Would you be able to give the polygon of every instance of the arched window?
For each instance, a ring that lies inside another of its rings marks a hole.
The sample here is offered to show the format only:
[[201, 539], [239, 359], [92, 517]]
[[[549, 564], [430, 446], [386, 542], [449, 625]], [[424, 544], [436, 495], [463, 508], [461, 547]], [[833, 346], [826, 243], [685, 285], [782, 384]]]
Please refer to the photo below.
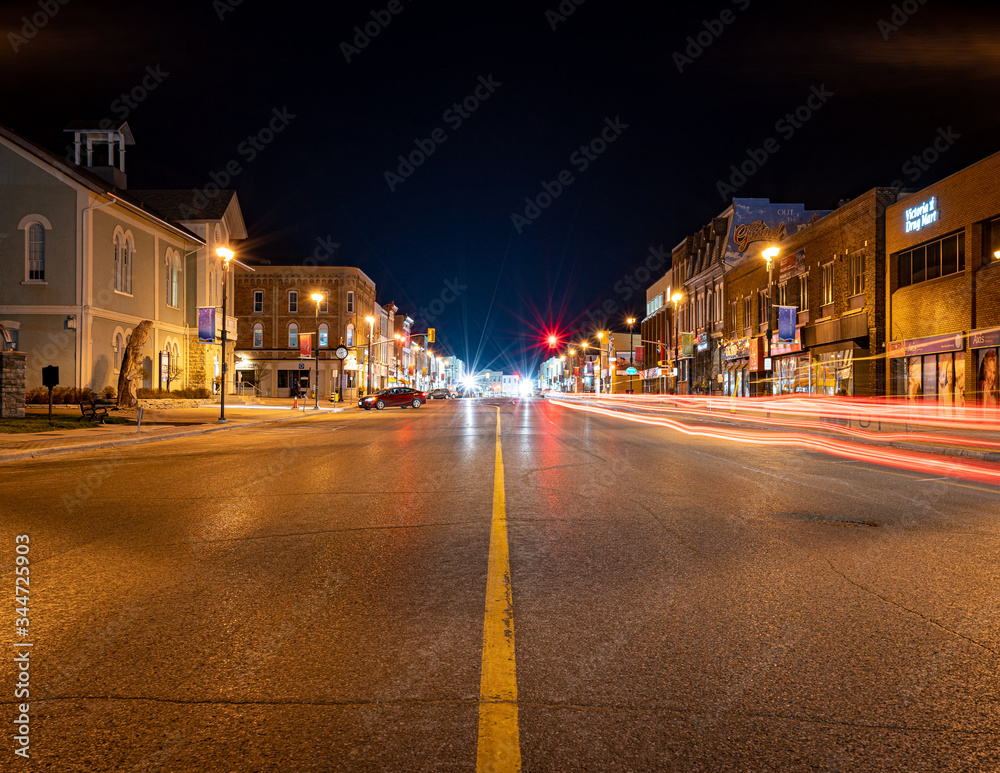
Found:
[[114, 237], [114, 268], [115, 272], [114, 285], [116, 291], [123, 292], [123, 265], [124, 263], [125, 241], [123, 233], [116, 233]]
[[325, 323], [321, 323], [318, 330], [318, 335], [319, 341], [318, 343], [319, 347], [324, 347], [324, 348], [328, 346], [328, 325]]
[[354, 324], [348, 324], [346, 331], [346, 346], [350, 347], [354, 346]]
[[120, 371], [125, 348], [123, 335], [120, 333], [116, 333], [114, 340], [114, 371]]
[[132, 273], [134, 253], [134, 244], [131, 234], [117, 229], [114, 238], [115, 282], [115, 290], [122, 293], [132, 294]]
[[293, 322], [288, 325], [288, 348], [298, 348], [299, 344], [298, 337], [298, 327], [297, 323]]
[[27, 229], [28, 241], [28, 281], [45, 281], [45, 229], [41, 223], [34, 223]]
[[179, 254], [168, 250], [166, 257], [166, 274], [165, 278], [166, 292], [166, 302], [168, 306], [178, 308], [180, 299], [181, 270]]
[[253, 325], [253, 348], [263, 348], [263, 326], [260, 322]]

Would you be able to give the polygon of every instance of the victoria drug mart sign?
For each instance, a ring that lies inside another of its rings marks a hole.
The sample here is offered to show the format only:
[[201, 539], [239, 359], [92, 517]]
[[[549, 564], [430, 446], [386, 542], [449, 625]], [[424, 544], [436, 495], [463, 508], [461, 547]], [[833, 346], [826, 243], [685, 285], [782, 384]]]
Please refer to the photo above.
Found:
[[939, 212], [936, 197], [931, 197], [930, 199], [920, 204], [905, 210], [905, 232], [907, 233], [919, 231], [924, 227], [939, 221]]

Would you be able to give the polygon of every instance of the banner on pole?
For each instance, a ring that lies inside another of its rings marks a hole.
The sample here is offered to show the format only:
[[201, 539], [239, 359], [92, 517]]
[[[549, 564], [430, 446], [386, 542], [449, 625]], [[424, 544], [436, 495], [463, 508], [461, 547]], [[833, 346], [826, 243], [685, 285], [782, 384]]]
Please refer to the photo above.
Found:
[[216, 319], [216, 307], [198, 307], [198, 335], [200, 343], [215, 343]]

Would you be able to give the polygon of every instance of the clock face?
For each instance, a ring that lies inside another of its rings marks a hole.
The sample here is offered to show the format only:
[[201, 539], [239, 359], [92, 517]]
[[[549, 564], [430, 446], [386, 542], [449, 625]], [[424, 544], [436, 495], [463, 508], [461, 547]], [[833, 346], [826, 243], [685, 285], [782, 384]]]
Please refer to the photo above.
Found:
[[339, 346], [335, 351], [337, 358], [343, 360], [348, 356], [348, 352], [347, 348], [343, 346]]

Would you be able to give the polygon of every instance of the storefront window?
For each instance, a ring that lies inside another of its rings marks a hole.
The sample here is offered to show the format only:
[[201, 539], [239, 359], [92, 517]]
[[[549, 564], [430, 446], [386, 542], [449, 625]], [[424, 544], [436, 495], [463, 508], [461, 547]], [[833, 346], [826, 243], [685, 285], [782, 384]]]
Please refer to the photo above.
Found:
[[998, 361], [1000, 361], [1000, 348], [987, 348], [977, 350], [977, 386], [978, 398], [985, 411], [993, 417], [1000, 411], [1000, 392], [998, 392]]
[[843, 350], [839, 351], [817, 354], [814, 363], [814, 393], [830, 395], [854, 395], [853, 372], [853, 350]]
[[963, 352], [935, 354], [903, 358], [893, 361], [893, 394], [904, 395], [910, 400], [936, 400], [943, 405], [961, 407], [965, 405], [965, 357]]
[[785, 357], [776, 359], [774, 367], [775, 394], [809, 393], [811, 389], [811, 373], [808, 356], [800, 356], [796, 357]]

